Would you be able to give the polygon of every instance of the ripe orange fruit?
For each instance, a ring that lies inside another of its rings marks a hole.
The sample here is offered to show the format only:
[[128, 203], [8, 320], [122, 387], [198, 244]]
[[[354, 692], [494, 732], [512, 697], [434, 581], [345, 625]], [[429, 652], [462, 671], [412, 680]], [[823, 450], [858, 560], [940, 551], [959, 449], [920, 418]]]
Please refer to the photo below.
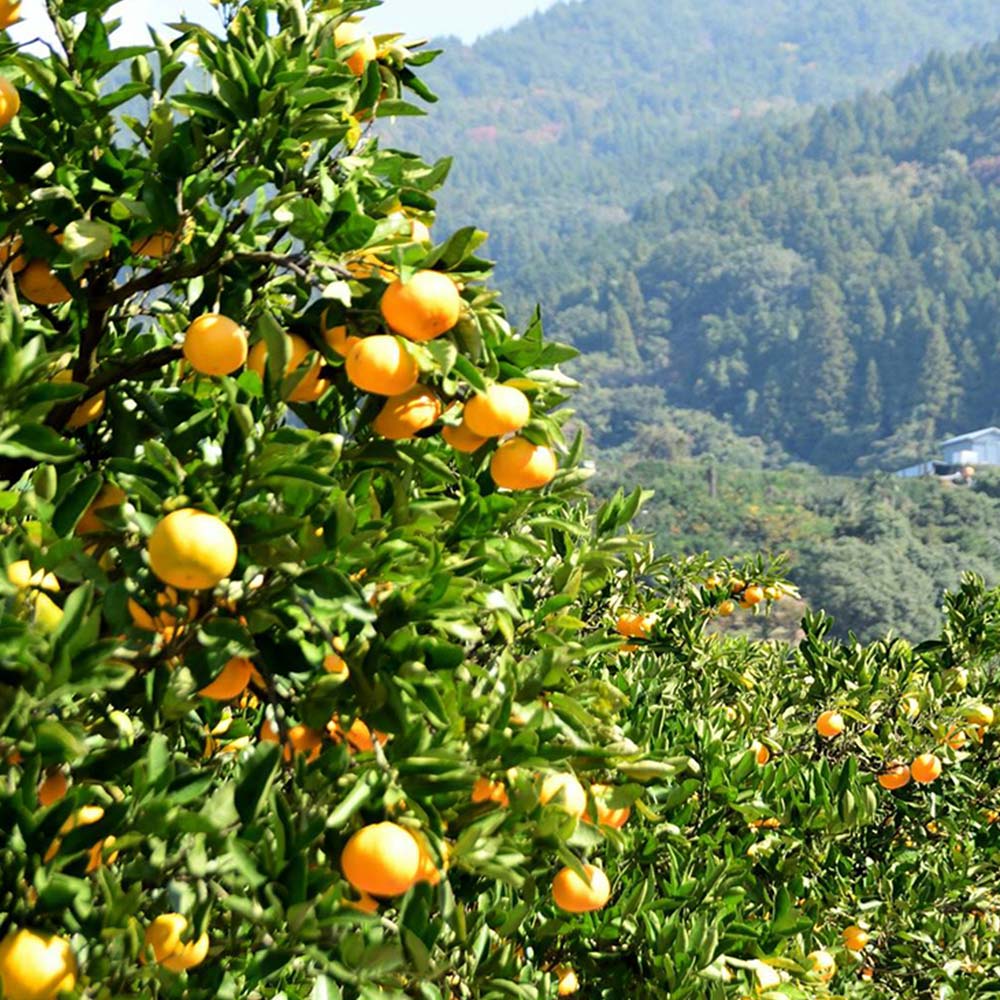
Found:
[[557, 981], [557, 990], [558, 996], [569, 996], [575, 993], [579, 990], [579, 982], [576, 972], [570, 967], [560, 967], [555, 970]]
[[413, 438], [416, 433], [433, 425], [441, 415], [442, 408], [440, 400], [434, 392], [426, 387], [418, 384], [402, 394], [389, 397], [372, 423], [373, 430], [381, 436], [390, 440], [403, 440]]
[[948, 747], [954, 750], [960, 749], [967, 741], [967, 734], [960, 728], [956, 726], [950, 726], [945, 737], [945, 742]]
[[344, 60], [355, 76], [360, 76], [364, 74], [368, 64], [376, 59], [377, 51], [373, 38], [364, 31], [357, 22], [346, 21], [337, 26], [334, 33], [334, 43], [338, 49], [359, 43], [359, 47]]
[[236, 565], [238, 553], [236, 539], [228, 526], [216, 516], [193, 508], [183, 508], [170, 513], [160, 520], [149, 537], [147, 545], [150, 566], [154, 574], [163, 582], [180, 589], [190, 590], [211, 589], [231, 574]]
[[493, 455], [490, 466], [491, 476], [498, 487], [515, 491], [541, 488], [553, 480], [558, 468], [556, 454], [546, 446], [537, 445], [523, 437], [513, 437], [502, 444]]
[[758, 766], [764, 766], [769, 762], [771, 755], [770, 749], [766, 745], [756, 740], [752, 742], [751, 747], [755, 754], [755, 759]]
[[476, 779], [472, 790], [471, 797], [472, 803], [477, 804], [485, 802], [493, 802], [504, 808], [509, 807], [509, 798], [507, 790], [503, 783], [481, 776]]
[[718, 605], [717, 610], [720, 616], [724, 617], [728, 617], [732, 615], [736, 609], [736, 604], [731, 600], [728, 599], [724, 600]]
[[0, 128], [6, 127], [19, 112], [21, 103], [19, 93], [12, 83], [6, 77], [0, 77]]
[[411, 219], [404, 212], [400, 211], [391, 213], [388, 217], [389, 219], [403, 223], [406, 227], [406, 235], [410, 237], [414, 243], [428, 244], [432, 242], [432, 236], [429, 228], [423, 221], [415, 218]]
[[937, 779], [942, 772], [942, 762], [934, 753], [925, 753], [915, 758], [910, 767], [912, 779], [919, 783], [931, 783]]
[[994, 712], [991, 706], [984, 704], [978, 704], [967, 707], [964, 713], [966, 722], [971, 725], [982, 726], [987, 727], [992, 725], [995, 717]]
[[334, 674], [340, 674], [348, 671], [348, 667], [345, 661], [339, 654], [333, 653], [325, 655], [323, 662], [323, 668], [326, 672]]
[[[334, 715], [327, 727], [327, 732], [335, 743], [341, 743], [345, 738], [352, 751], [359, 752], [371, 752], [374, 748], [373, 734], [367, 724], [359, 718], [355, 718], [346, 733], [342, 729], [338, 715]], [[376, 733], [383, 742], [388, 738], [384, 734]]]
[[610, 897], [610, 884], [605, 873], [601, 869], [586, 863], [583, 867], [588, 879], [582, 879], [572, 868], [564, 867], [555, 877], [552, 884], [553, 899], [559, 908], [569, 913], [583, 913], [598, 910], [604, 907]]
[[69, 942], [60, 937], [26, 929], [10, 931], [0, 944], [0, 980], [6, 1000], [55, 1000], [57, 994], [75, 989], [78, 970], [78, 966]]
[[145, 945], [152, 950], [156, 962], [173, 972], [185, 971], [203, 962], [209, 950], [209, 936], [205, 933], [193, 941], [182, 943], [182, 937], [188, 927], [188, 921], [183, 915], [176, 913], [158, 915], [145, 931]]
[[[105, 860], [105, 853], [113, 846], [116, 841], [115, 836], [109, 836], [91, 846], [88, 855], [88, 863], [85, 870], [87, 874], [93, 873], [101, 867]], [[109, 864], [113, 864], [118, 858], [118, 852], [111, 851], [106, 860]]]
[[862, 928], [856, 925], [849, 925], [842, 933], [845, 946], [848, 950], [856, 952], [862, 951], [866, 947], [870, 940], [870, 935]]
[[248, 360], [248, 341], [246, 332], [239, 324], [225, 316], [215, 313], [201, 315], [190, 324], [185, 334], [183, 349], [184, 355], [195, 371], [208, 376], [222, 376], [230, 374], [238, 369]]
[[70, 301], [72, 296], [46, 261], [38, 259], [29, 262], [25, 268], [18, 274], [17, 282], [22, 295], [31, 302], [41, 305], [56, 305]]
[[414, 341], [423, 342], [431, 340], [452, 329], [458, 321], [461, 309], [461, 297], [453, 281], [443, 273], [432, 271], [419, 271], [405, 285], [399, 278], [387, 288], [381, 300], [381, 311], [386, 321], [395, 332]]
[[[94, 805], [85, 805], [74, 812], [63, 822], [58, 834], [49, 846], [43, 859], [45, 863], [50, 862], [59, 852], [62, 842], [62, 836], [80, 827], [88, 826], [96, 823], [103, 819], [105, 812], [102, 806]], [[87, 872], [93, 871], [96, 866], [88, 865]], [[101, 846], [99, 842], [96, 846], [99, 855]], [[91, 848], [91, 860], [93, 860], [94, 848]]]
[[394, 897], [406, 892], [415, 884], [420, 873], [421, 863], [420, 850], [415, 840], [407, 830], [391, 822], [382, 822], [366, 826], [354, 833], [344, 848], [341, 857], [341, 867], [345, 877], [355, 889], [379, 897]]
[[[291, 761], [293, 752], [307, 754], [307, 762], [312, 763], [319, 756], [322, 745], [322, 733], [300, 724], [290, 726], [287, 732], [287, 744], [284, 748], [283, 754], [285, 761]], [[265, 719], [261, 727], [259, 735], [261, 740], [267, 742], [279, 743], [279, 736], [278, 729], [270, 719]]]
[[[285, 398], [291, 402], [313, 402], [320, 398], [329, 387], [329, 380], [320, 377], [323, 361], [318, 352], [301, 337], [295, 334], [287, 334], [290, 341], [289, 354], [284, 373], [286, 378], [299, 370], [311, 352], [314, 358], [297, 384]], [[266, 342], [260, 339], [250, 350], [247, 361], [248, 369], [257, 373], [260, 378], [264, 380], [268, 352]]]
[[442, 437], [449, 446], [460, 452], [470, 454], [478, 450], [487, 443], [488, 439], [475, 434], [463, 423], [456, 425], [445, 425], [441, 430]]
[[343, 325], [332, 327], [327, 327], [327, 311], [324, 311], [321, 322], [321, 332], [325, 342], [334, 352], [342, 357], [346, 358], [355, 344], [360, 342], [362, 338], [348, 334], [347, 327]]
[[757, 585], [750, 585], [742, 593], [742, 603], [749, 607], [761, 603], [765, 597], [764, 589]]
[[229, 701], [239, 696], [247, 688], [254, 671], [254, 665], [249, 659], [242, 657], [232, 657], [225, 665], [217, 677], [207, 686], [199, 690], [198, 694], [209, 699], [224, 701]]
[[498, 437], [520, 429], [530, 420], [531, 414], [530, 402], [523, 392], [514, 387], [497, 384], [489, 386], [485, 393], [476, 393], [464, 406], [464, 424], [474, 434], [484, 438]]
[[[164, 609], [153, 615], [136, 600], [130, 597], [126, 603], [133, 622], [136, 626], [147, 631], [157, 632], [163, 635], [165, 641], [169, 643], [183, 632], [184, 626], [178, 624], [178, 615]], [[182, 604], [176, 589], [168, 586], [155, 598], [159, 608], [176, 608]], [[196, 598], [190, 597], [185, 606], [186, 614], [182, 617], [189, 622], [198, 616], [199, 606]]]
[[919, 715], [921, 706], [918, 698], [914, 695], [906, 695], [900, 700], [899, 707], [900, 714], [910, 719], [916, 718]]
[[38, 801], [42, 807], [47, 808], [60, 800], [65, 796], [69, 785], [68, 780], [64, 772], [57, 768], [49, 770], [38, 789]]
[[178, 244], [185, 241], [178, 238], [177, 234], [166, 231], [161, 231], [145, 237], [141, 237], [132, 242], [131, 249], [134, 254], [152, 259], [159, 260], [173, 253]]
[[909, 782], [911, 778], [910, 768], [906, 764], [900, 763], [890, 765], [882, 774], [878, 775], [877, 780], [880, 786], [888, 790], [897, 790], [906, 786]]
[[630, 816], [631, 811], [629, 806], [614, 808], [609, 806], [607, 801], [614, 791], [612, 787], [602, 784], [596, 783], [591, 785], [590, 792], [597, 820], [598, 825], [619, 829], [626, 823]]
[[22, 238], [15, 234], [0, 239], [0, 266], [9, 265], [10, 269], [15, 275], [21, 272], [27, 266], [28, 261], [20, 251], [23, 244]]
[[837, 969], [835, 960], [831, 954], [825, 950], [818, 950], [810, 953], [806, 959], [811, 971], [823, 982], [827, 982], [832, 979], [835, 974]]
[[417, 845], [420, 856], [420, 862], [416, 882], [424, 882], [433, 886], [439, 884], [442, 876], [441, 871], [437, 866], [427, 840], [423, 833], [407, 828], [407, 831]]
[[387, 396], [401, 395], [416, 385], [419, 374], [418, 365], [403, 343], [392, 335], [377, 335], [363, 339], [353, 347], [347, 357], [346, 366], [347, 375], [352, 384], [366, 392]]
[[843, 717], [837, 712], [830, 710], [820, 714], [815, 723], [816, 730], [820, 736], [828, 739], [833, 738], [841, 734], [846, 726]]
[[584, 815], [586, 808], [586, 794], [582, 785], [574, 775], [563, 773], [550, 773], [543, 779], [539, 794], [539, 802], [543, 805], [553, 802], [569, 814], [578, 818]]
[[21, 0], [0, 0], [0, 30], [5, 30], [18, 21], [20, 17]]
[[82, 535], [102, 533], [108, 530], [106, 526], [98, 516], [98, 512], [118, 507], [126, 501], [127, 497], [123, 490], [111, 483], [105, 483], [79, 520], [75, 530], [76, 535]]
[[[68, 430], [77, 430], [100, 418], [104, 411], [106, 400], [106, 392], [102, 390], [94, 395], [87, 398], [75, 408], [65, 425]], [[67, 369], [54, 374], [52, 381], [62, 383], [69, 383], [73, 381], [73, 373]]]
[[632, 612], [627, 612], [620, 615], [617, 620], [616, 629], [620, 635], [631, 638], [649, 638], [650, 633], [655, 624], [657, 619], [655, 615]]

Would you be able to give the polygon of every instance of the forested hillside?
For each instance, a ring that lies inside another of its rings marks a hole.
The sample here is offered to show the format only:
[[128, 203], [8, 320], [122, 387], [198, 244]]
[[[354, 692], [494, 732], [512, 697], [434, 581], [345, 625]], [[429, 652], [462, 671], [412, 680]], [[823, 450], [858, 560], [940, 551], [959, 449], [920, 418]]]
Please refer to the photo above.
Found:
[[664, 424], [666, 404], [709, 410], [741, 432], [777, 442], [794, 456], [832, 471], [895, 467], [926, 456], [940, 436], [996, 422], [1000, 354], [996, 351], [1000, 264], [1000, 45], [994, 44], [961, 56], [932, 56], [887, 95], [873, 93], [816, 112], [809, 121], [761, 136], [669, 196], [648, 200], [629, 224], [606, 231], [600, 247], [588, 241], [586, 264], [572, 251], [540, 271], [556, 332], [587, 353], [586, 368], [599, 374], [603, 386], [582, 409], [603, 445], [615, 445]]
[[[425, 70], [426, 80], [445, 98], [425, 121], [401, 120], [392, 137], [404, 145], [415, 143], [434, 154], [455, 155], [456, 165], [440, 207], [448, 224], [478, 223], [491, 231], [489, 248], [521, 304], [536, 301], [546, 253], [573, 232], [600, 233], [606, 226], [628, 218], [632, 204], [656, 190], [668, 190], [680, 179], [755, 132], [766, 114], [797, 115], [803, 107], [851, 96], [864, 87], [883, 88], [931, 49], [962, 49], [1000, 33], [1000, 7], [990, 0], [749, 0], [743, 4], [725, 0], [623, 0], [613, 5], [588, 0], [559, 4], [507, 31], [494, 33], [470, 47], [448, 39], [444, 56]], [[587, 262], [574, 262], [585, 276]]]
[[[1000, 477], [981, 470], [973, 489], [933, 479], [903, 480], [881, 474], [858, 478], [827, 476], [806, 468], [766, 469], [751, 467], [751, 450], [744, 452], [744, 466], [715, 464], [715, 495], [709, 491], [709, 459], [665, 461], [618, 455], [619, 461], [606, 463], [595, 488], [601, 494], [639, 482], [656, 491], [640, 518], [640, 526], [654, 535], [659, 550], [685, 556], [706, 551], [714, 557], [731, 557], [760, 552], [788, 555], [788, 574], [810, 607], [824, 610], [834, 617], [834, 633], [845, 638], [851, 630], [866, 642], [891, 632], [917, 642], [937, 634], [941, 624], [940, 602], [946, 589], [957, 589], [964, 571], [977, 572], [993, 585], [1000, 580]], [[795, 629], [803, 608], [796, 603], [789, 611], [789, 624]], [[746, 615], [738, 612], [731, 623], [740, 629], [747, 625]]]

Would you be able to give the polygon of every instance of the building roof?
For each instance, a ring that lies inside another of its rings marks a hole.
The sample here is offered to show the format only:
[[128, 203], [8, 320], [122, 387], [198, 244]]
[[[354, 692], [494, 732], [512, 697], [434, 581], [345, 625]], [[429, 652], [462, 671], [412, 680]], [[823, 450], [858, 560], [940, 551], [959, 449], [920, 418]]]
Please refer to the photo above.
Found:
[[940, 443], [939, 447], [943, 448], [957, 443], [963, 441], [977, 439], [989, 435], [993, 435], [1000, 436], [1000, 428], [993, 426], [971, 432], [953, 437]]

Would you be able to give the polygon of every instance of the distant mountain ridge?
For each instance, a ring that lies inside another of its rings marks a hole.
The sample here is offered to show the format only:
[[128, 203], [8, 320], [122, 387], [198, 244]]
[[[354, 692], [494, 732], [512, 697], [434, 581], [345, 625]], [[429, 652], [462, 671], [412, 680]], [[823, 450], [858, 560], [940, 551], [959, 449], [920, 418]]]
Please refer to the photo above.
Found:
[[1000, 377], [997, 330], [1000, 319], [1000, 43], [955, 56], [933, 55], [888, 94], [872, 94], [816, 112], [808, 122], [764, 134], [668, 196], [648, 199], [628, 225], [606, 229], [599, 240], [582, 242], [545, 270], [550, 326], [588, 354], [583, 363], [601, 382], [585, 415], [604, 445], [619, 445], [657, 426], [666, 405], [711, 411], [742, 433], [777, 442], [794, 456], [833, 471], [898, 467], [933, 455], [936, 439], [998, 422], [1000, 412], [995, 387]]
[[491, 231], [490, 253], [503, 262], [500, 278], [522, 310], [539, 292], [533, 271], [569, 235], [595, 231], [626, 218], [633, 204], [656, 191], [665, 191], [759, 128], [762, 117], [773, 112], [788, 117], [814, 105], [852, 95], [864, 87], [883, 87], [932, 48], [960, 49], [1000, 33], [1000, 6], [988, 0], [748, 0], [739, 4], [729, 0], [621, 0], [612, 6], [595, 0], [559, 4], [467, 47], [449, 38], [445, 53], [424, 75], [445, 99], [424, 121], [401, 120], [389, 138], [431, 154], [456, 153], [456, 166], [440, 207], [448, 226], [476, 221]]

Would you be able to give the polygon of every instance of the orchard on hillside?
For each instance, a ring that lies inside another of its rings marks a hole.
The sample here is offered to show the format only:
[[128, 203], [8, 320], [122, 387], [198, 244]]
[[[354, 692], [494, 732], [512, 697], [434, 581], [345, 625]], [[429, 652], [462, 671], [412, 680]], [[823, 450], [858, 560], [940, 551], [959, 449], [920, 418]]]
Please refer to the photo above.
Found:
[[[433, 97], [417, 75], [435, 53], [364, 29], [364, 3], [251, 0], [227, 5], [224, 37], [190, 22], [142, 47], [113, 48], [108, 0], [48, 0], [59, 46], [45, 57], [0, 44], [0, 831], [0, 998], [277, 997], [549, 998], [557, 995], [682, 997], [973, 996], [1000, 973], [1000, 752], [994, 731], [1000, 598], [973, 579], [952, 599], [940, 643], [831, 644], [823, 617], [808, 619], [799, 649], [719, 634], [719, 618], [761, 614], [791, 592], [775, 563], [659, 560], [628, 526], [644, 498], [641, 489], [590, 509], [579, 443], [563, 436], [573, 384], [558, 368], [574, 352], [544, 339], [540, 322], [513, 331], [492, 288], [480, 231], [434, 232], [435, 195], [449, 168], [378, 144], [378, 118], [418, 113]], [[5, 28], [19, 5], [0, 3]]]

